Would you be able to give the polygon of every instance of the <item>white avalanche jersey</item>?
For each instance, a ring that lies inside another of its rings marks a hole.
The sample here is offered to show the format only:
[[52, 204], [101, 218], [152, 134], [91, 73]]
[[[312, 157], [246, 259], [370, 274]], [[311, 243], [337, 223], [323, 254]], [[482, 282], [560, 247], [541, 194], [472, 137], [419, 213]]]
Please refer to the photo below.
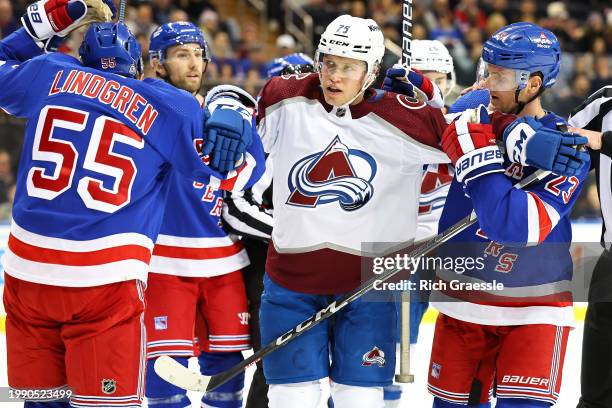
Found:
[[[289, 289], [307, 293], [330, 294], [348, 292], [360, 283], [360, 255], [372, 255], [372, 248], [382, 249], [413, 241], [415, 237], [423, 164], [448, 162], [447, 156], [439, 150], [439, 140], [446, 125], [442, 112], [409, 98], [392, 93], [370, 90], [363, 102], [350, 107], [343, 116], [338, 115], [336, 109], [324, 102], [317, 74], [272, 78], [262, 91], [259, 103], [259, 131], [266, 150], [274, 163], [273, 176], [274, 226], [267, 264], [267, 272], [273, 280]], [[373, 247], [368, 243], [391, 243]]]

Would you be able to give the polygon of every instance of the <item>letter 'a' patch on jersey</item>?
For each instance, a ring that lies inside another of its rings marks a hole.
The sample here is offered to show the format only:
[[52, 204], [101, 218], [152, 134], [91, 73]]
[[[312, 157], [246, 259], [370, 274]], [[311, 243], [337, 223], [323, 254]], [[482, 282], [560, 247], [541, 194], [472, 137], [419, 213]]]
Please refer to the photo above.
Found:
[[288, 179], [290, 194], [286, 204], [303, 207], [311, 207], [338, 202], [342, 209], [346, 211], [354, 211], [364, 206], [372, 197], [374, 193], [372, 182], [376, 174], [377, 166], [376, 162], [372, 156], [362, 150], [350, 149], [336, 136], [324, 150], [301, 159], [291, 168]]

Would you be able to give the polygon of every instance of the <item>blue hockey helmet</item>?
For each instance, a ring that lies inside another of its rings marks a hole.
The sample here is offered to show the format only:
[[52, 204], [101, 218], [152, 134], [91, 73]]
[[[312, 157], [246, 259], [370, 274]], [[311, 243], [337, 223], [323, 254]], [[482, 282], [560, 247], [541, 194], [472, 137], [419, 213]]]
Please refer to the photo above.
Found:
[[106, 22], [91, 24], [86, 33], [79, 49], [79, 54], [84, 65], [90, 67], [103, 71], [113, 73], [132, 78], [137, 78], [143, 71], [143, 64], [141, 56], [141, 46], [124, 23], [116, 23]]
[[157, 28], [151, 35], [149, 49], [149, 55], [150, 59], [157, 59], [163, 63], [168, 48], [177, 45], [181, 45], [193, 43], [198, 44], [202, 50], [202, 57], [205, 62], [209, 62], [210, 58], [207, 42], [206, 42], [200, 29], [194, 23], [184, 21], [182, 22], [173, 22], [164, 24]]
[[485, 42], [482, 54], [482, 62], [504, 68], [516, 70], [518, 74], [516, 82], [519, 89], [523, 89], [530, 75], [539, 72], [543, 75], [542, 88], [551, 87], [555, 82], [560, 69], [560, 63], [561, 51], [559, 42], [554, 34], [550, 31], [532, 23], [521, 22], [508, 25], [499, 30]]
[[312, 59], [303, 53], [295, 53], [274, 59], [266, 64], [265, 68], [268, 79], [275, 76], [291, 74], [314, 72], [314, 63]]

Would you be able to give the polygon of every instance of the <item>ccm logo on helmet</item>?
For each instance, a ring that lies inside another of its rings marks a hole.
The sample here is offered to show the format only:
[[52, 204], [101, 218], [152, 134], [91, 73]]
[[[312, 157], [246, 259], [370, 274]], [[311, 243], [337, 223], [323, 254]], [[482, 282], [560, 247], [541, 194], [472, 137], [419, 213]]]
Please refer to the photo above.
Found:
[[330, 45], [331, 44], [334, 44], [344, 46], [348, 46], [351, 44], [341, 41], [333, 40], [329, 40]]

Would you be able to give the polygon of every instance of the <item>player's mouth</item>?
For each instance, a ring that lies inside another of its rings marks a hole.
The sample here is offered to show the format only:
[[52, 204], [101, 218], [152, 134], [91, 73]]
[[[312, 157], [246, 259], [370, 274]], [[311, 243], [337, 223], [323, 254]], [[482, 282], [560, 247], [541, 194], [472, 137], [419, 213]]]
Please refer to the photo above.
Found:
[[341, 94], [343, 91], [337, 88], [332, 86], [330, 86], [326, 87], [326, 89], [330, 94], [331, 95], [335, 96]]

